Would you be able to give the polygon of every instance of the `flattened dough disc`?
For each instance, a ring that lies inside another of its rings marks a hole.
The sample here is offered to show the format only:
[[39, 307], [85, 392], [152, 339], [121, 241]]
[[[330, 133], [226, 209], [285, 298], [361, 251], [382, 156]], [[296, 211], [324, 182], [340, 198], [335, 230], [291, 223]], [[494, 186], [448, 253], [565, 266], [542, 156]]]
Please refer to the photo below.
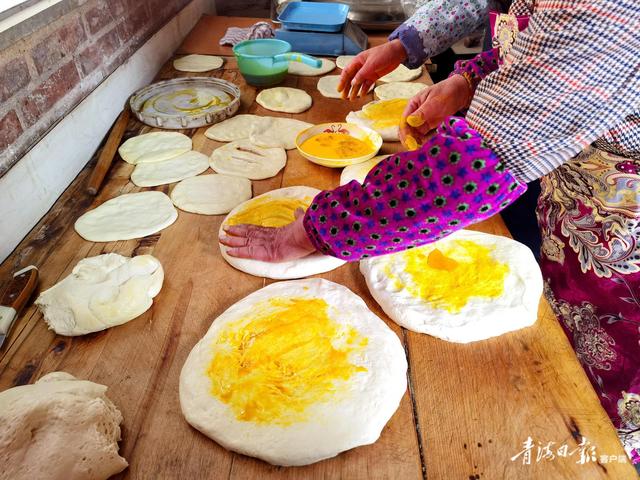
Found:
[[411, 98], [421, 91], [429, 87], [423, 83], [411, 82], [392, 82], [380, 85], [376, 87], [374, 92], [377, 99], [382, 100], [387, 100], [395, 98]]
[[216, 174], [188, 178], [178, 183], [171, 192], [171, 199], [176, 207], [187, 212], [209, 215], [225, 214], [239, 204], [251, 198], [251, 182], [246, 178]]
[[388, 157], [390, 155], [380, 155], [372, 158], [371, 159], [361, 163], [347, 166], [342, 170], [340, 178], [340, 186], [345, 185], [351, 181], [355, 180], [362, 184], [368, 173], [381, 161]]
[[344, 55], [342, 56], [338, 56], [336, 60], [336, 64], [338, 68], [343, 69], [345, 69], [349, 64], [355, 57], [356, 56], [350, 55]]
[[192, 54], [174, 60], [173, 65], [176, 70], [187, 72], [205, 72], [219, 68], [223, 65], [224, 61], [221, 57], [208, 55]]
[[388, 83], [391, 82], [409, 82], [418, 78], [422, 75], [422, 68], [421, 66], [415, 69], [409, 69], [401, 64], [396, 69], [384, 76], [379, 79], [379, 81]]
[[335, 69], [336, 65], [333, 61], [323, 58], [321, 67], [317, 68], [312, 67], [305, 64], [301, 62], [289, 62], [288, 73], [296, 75], [305, 76], [314, 76], [323, 75]]
[[210, 158], [210, 164], [212, 169], [221, 174], [230, 175], [247, 178], [254, 180], [266, 179], [275, 176], [286, 165], [287, 157], [286, 151], [281, 147], [270, 148], [258, 147], [246, 139], [229, 143], [214, 150]]
[[141, 163], [137, 164], [131, 175], [131, 179], [134, 184], [141, 187], [149, 187], [167, 184], [175, 182], [198, 175], [206, 170], [209, 166], [207, 156], [199, 152], [192, 150], [171, 159], [160, 162]]
[[124, 142], [119, 148], [118, 151], [122, 159], [131, 164], [135, 164], [147, 162], [155, 162], [167, 160], [192, 150], [192, 140], [187, 136], [178, 132], [152, 132], [133, 137]]
[[253, 125], [260, 122], [267, 117], [262, 117], [251, 114], [240, 114], [228, 119], [227, 119], [208, 128], [205, 132], [206, 137], [219, 142], [226, 142], [244, 139], [249, 137], [249, 133]]
[[303, 90], [287, 87], [274, 87], [263, 90], [256, 96], [256, 102], [265, 108], [272, 111], [288, 113], [300, 113], [305, 111], [310, 108], [312, 104], [312, 97]]

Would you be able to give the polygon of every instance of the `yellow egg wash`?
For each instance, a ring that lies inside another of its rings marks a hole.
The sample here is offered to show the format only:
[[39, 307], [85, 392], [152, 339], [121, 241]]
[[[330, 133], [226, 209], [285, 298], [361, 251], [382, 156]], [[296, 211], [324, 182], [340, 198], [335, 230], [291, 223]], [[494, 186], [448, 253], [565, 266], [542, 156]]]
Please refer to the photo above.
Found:
[[300, 199], [294, 198], [272, 198], [266, 197], [254, 200], [248, 203], [247, 207], [227, 220], [228, 225], [246, 224], [257, 225], [265, 227], [281, 227], [292, 223], [295, 219], [294, 213], [298, 207], [307, 210], [312, 200], [311, 196]]
[[369, 154], [374, 150], [374, 146], [368, 141], [358, 139], [347, 134], [324, 132], [313, 136], [304, 141], [300, 147], [307, 153], [321, 158], [338, 159], [342, 159], [355, 158]]
[[308, 407], [328, 400], [335, 395], [346, 391], [347, 382], [353, 375], [367, 369], [352, 362], [350, 357], [364, 350], [368, 341], [355, 328], [341, 325], [330, 318], [327, 301], [317, 298], [273, 298], [254, 307], [252, 315], [228, 324], [213, 346], [214, 356], [206, 372], [211, 381], [211, 393], [220, 400], [230, 406], [238, 420], [285, 426], [305, 420]]
[[365, 117], [373, 121], [373, 127], [379, 129], [391, 127], [400, 125], [402, 114], [408, 103], [409, 99], [400, 99], [395, 99], [385, 100], [370, 104], [364, 106], [362, 111]]
[[408, 250], [402, 254], [406, 262], [405, 271], [410, 281], [405, 282], [387, 267], [386, 273], [392, 278], [397, 288], [405, 288], [411, 295], [425, 300], [436, 308], [443, 309], [451, 313], [458, 313], [473, 297], [496, 298], [504, 292], [504, 281], [509, 271], [508, 265], [496, 261], [491, 255], [491, 249], [468, 240], [454, 240], [445, 247]]

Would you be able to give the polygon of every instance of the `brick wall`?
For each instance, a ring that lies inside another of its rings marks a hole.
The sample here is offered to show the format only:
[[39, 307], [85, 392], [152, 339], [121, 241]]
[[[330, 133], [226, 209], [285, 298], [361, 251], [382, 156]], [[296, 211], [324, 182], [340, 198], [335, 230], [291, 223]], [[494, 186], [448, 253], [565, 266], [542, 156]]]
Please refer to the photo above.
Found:
[[16, 161], [68, 112], [92, 91], [116, 68], [123, 62], [191, 0], [88, 0], [82, 4], [38, 30], [0, 51], [0, 177], [4, 174]]

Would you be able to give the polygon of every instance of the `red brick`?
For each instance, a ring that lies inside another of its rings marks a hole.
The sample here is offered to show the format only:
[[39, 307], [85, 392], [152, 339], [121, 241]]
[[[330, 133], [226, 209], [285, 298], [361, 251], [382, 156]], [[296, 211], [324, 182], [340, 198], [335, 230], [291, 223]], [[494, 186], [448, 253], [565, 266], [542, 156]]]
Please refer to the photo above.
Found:
[[71, 53], [77, 50], [81, 43], [85, 41], [86, 37], [86, 33], [81, 21], [79, 15], [74, 15], [74, 17], [71, 21], [60, 28], [59, 33], [67, 53]]
[[48, 111], [81, 81], [74, 63], [70, 61], [56, 71], [34, 90], [29, 93], [21, 103], [22, 107], [23, 117], [27, 128], [37, 122], [40, 116]]
[[23, 130], [15, 110], [10, 110], [0, 121], [0, 149], [4, 149], [10, 145], [22, 134]]
[[146, 6], [143, 4], [125, 17], [118, 27], [121, 40], [122, 40], [122, 45], [128, 43], [133, 37], [140, 36], [144, 37], [146, 33], [151, 27], [148, 14], [147, 13]]
[[105, 34], [94, 43], [81, 52], [79, 56], [79, 61], [83, 76], [87, 76], [98, 67], [102, 65], [111, 65], [114, 54], [120, 46], [120, 41], [116, 27]]
[[24, 59], [20, 58], [16, 58], [8, 62], [0, 67], [0, 102], [3, 102], [28, 84], [30, 80], [30, 76], [27, 65]]
[[100, 3], [85, 13], [85, 17], [90, 33], [94, 34], [106, 27], [113, 19], [109, 6], [106, 2], [100, 2]]
[[72, 21], [64, 25], [43, 40], [32, 49], [32, 57], [38, 73], [41, 74], [50, 69], [60, 64], [62, 59], [71, 54], [76, 50], [86, 37], [83, 27], [78, 18], [74, 18]]

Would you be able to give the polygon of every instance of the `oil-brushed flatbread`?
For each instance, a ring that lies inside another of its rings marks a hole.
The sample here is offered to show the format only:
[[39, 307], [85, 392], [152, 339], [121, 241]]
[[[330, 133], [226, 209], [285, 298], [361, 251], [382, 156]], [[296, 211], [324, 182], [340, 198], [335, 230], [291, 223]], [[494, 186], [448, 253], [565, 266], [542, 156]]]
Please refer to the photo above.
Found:
[[201, 214], [210, 215], [225, 214], [241, 203], [251, 198], [251, 183], [249, 179], [235, 176], [212, 174], [188, 178], [178, 183], [171, 192], [170, 196], [175, 206], [184, 211]]
[[379, 133], [382, 137], [384, 141], [399, 141], [399, 127], [402, 114], [407, 105], [409, 100], [400, 98], [401, 99], [379, 100], [366, 103], [360, 111], [352, 111], [346, 116], [346, 121], [352, 123], [367, 127]]
[[[302, 186], [294, 186], [271, 191], [256, 197], [234, 208], [225, 219], [221, 225], [219, 234], [223, 235], [223, 229], [226, 225], [247, 224], [275, 227], [287, 225], [295, 220], [294, 213], [298, 207], [306, 210], [313, 199], [320, 191], [313, 188]], [[330, 271], [344, 264], [343, 260], [316, 252], [301, 259], [276, 263], [232, 257], [227, 254], [227, 247], [220, 244], [222, 256], [230, 265], [237, 269], [255, 276], [277, 279], [287, 279], [300, 278]]]
[[321, 279], [275, 282], [237, 302], [215, 319], [209, 330], [190, 352], [180, 375], [179, 395], [182, 412], [191, 425], [229, 450], [256, 457], [276, 465], [305, 465], [335, 456], [346, 450], [375, 442], [386, 424], [397, 409], [406, 389], [407, 364], [403, 347], [398, 338], [386, 324], [369, 310], [362, 299], [343, 286]]
[[133, 137], [124, 142], [119, 148], [118, 151], [122, 159], [131, 164], [136, 164], [146, 162], [157, 162], [167, 160], [192, 150], [192, 140], [187, 136], [178, 132], [152, 132]]
[[257, 180], [269, 178], [274, 176], [286, 165], [287, 157], [286, 151], [282, 147], [269, 148], [259, 147], [250, 142], [248, 139], [243, 139], [222, 146], [213, 151], [209, 161], [212, 169], [218, 173], [248, 178], [252, 180]]
[[142, 187], [149, 187], [167, 184], [175, 182], [198, 175], [209, 168], [208, 157], [201, 153], [193, 150], [161, 162], [141, 163], [137, 164], [131, 175], [131, 181], [136, 185]]
[[299, 89], [287, 87], [275, 87], [263, 90], [256, 96], [256, 102], [265, 108], [272, 111], [288, 113], [300, 113], [309, 109], [312, 104], [312, 99], [310, 95], [304, 91]]
[[365, 259], [360, 262], [360, 267], [372, 295], [391, 319], [406, 328], [453, 342], [464, 343], [486, 339], [532, 325], [536, 321], [539, 301], [542, 291], [542, 279], [539, 267], [531, 251], [525, 246], [509, 238], [473, 231], [461, 230], [435, 243], [398, 253]]

